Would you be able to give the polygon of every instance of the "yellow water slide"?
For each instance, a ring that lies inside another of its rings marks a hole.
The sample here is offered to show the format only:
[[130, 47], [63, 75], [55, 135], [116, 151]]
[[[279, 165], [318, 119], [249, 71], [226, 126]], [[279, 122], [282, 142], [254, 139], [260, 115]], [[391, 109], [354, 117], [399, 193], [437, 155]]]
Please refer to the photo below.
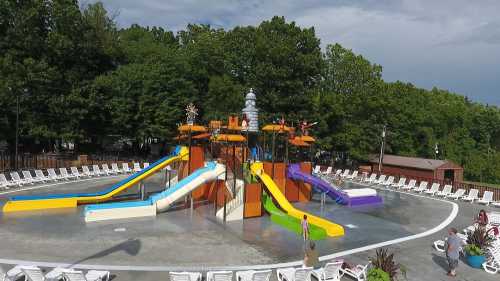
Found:
[[343, 236], [344, 234], [344, 228], [340, 225], [336, 224], [332, 222], [316, 216], [297, 209], [289, 202], [276, 184], [269, 175], [267, 175], [264, 171], [262, 162], [256, 162], [251, 165], [251, 170], [252, 174], [258, 177], [266, 187], [270, 194], [276, 201], [280, 208], [284, 211], [289, 215], [300, 220], [302, 219], [304, 215], [307, 215], [309, 223], [318, 227], [323, 228], [326, 232], [328, 236], [334, 237]]
[[150, 166], [130, 176], [107, 189], [100, 192], [92, 193], [70, 194], [59, 194], [39, 196], [21, 196], [13, 197], [4, 205], [3, 210], [4, 213], [13, 212], [60, 208], [74, 208], [79, 204], [103, 202], [109, 200], [115, 195], [131, 187], [161, 170], [173, 162], [181, 160], [188, 160], [189, 156], [189, 150], [185, 147], [178, 147], [173, 155], [167, 156], [150, 165]]

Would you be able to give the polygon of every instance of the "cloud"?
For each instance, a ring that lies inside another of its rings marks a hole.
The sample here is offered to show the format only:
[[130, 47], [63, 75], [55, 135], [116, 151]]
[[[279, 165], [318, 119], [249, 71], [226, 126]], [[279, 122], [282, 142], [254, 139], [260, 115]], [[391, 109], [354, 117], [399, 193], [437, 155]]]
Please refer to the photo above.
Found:
[[231, 28], [238, 25], [255, 25], [275, 15], [282, 15], [304, 27], [314, 26], [323, 47], [331, 43], [340, 43], [384, 67], [384, 79], [391, 81], [399, 80], [408, 81], [425, 88], [439, 87], [448, 89], [468, 96], [476, 100], [500, 105], [500, 94], [496, 88], [497, 79], [500, 75], [500, 18], [497, 13], [500, 9], [500, 1], [494, 0], [471, 1], [467, 0], [342, 0], [276, 1], [254, 0], [241, 1], [219, 0], [172, 0], [168, 1], [158, 0], [104, 0], [104, 4], [110, 12], [119, 11], [117, 21], [121, 27], [126, 27], [134, 23], [150, 26], [160, 26], [175, 31], [184, 29], [188, 23], [208, 23], [217, 28]]

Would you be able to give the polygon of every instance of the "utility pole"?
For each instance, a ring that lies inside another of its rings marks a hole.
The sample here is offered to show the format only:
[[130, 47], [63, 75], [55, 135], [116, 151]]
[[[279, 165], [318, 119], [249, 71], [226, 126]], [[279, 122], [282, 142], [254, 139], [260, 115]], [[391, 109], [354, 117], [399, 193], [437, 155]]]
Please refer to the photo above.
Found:
[[438, 142], [437, 144], [436, 142], [434, 151], [435, 153], [435, 160], [439, 159], [438, 158], [439, 151]]
[[382, 168], [384, 155], [385, 150], [386, 136], [386, 132], [387, 126], [385, 125], [383, 126], [382, 137], [382, 141], [380, 150], [379, 161], [378, 170], [380, 174], [382, 172]]

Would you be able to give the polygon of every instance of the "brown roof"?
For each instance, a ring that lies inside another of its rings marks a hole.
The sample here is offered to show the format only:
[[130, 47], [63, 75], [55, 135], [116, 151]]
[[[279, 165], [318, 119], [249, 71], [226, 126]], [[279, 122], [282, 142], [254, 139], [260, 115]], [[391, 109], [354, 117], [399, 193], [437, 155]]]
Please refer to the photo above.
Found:
[[[435, 170], [445, 166], [450, 169], [457, 168], [462, 168], [454, 163], [450, 161], [446, 160], [440, 160], [410, 157], [399, 156], [395, 155], [386, 154], [384, 155], [383, 164], [385, 165], [414, 168], [425, 170]], [[379, 159], [379, 155], [372, 155], [369, 161], [372, 163], [378, 163]]]

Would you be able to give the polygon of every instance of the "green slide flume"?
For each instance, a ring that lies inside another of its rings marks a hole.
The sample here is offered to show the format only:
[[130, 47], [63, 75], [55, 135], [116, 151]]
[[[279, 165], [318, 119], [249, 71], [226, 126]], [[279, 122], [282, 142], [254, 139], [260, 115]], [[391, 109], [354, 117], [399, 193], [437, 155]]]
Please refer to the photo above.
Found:
[[[264, 193], [263, 194], [264, 209], [270, 214], [271, 221], [287, 229], [300, 235], [302, 234], [302, 229], [300, 220], [288, 215], [279, 209], [274, 203], [271, 197]], [[327, 234], [324, 229], [311, 224], [309, 224], [310, 238], [312, 240], [321, 240], [326, 238]]]

